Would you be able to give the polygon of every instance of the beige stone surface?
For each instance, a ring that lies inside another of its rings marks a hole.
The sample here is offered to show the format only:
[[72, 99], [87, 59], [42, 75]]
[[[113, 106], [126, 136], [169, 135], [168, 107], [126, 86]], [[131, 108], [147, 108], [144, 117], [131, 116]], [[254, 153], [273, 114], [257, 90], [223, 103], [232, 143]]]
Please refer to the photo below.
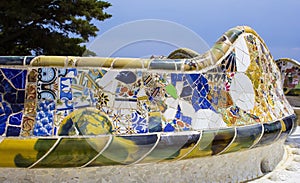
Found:
[[[122, 166], [112, 166], [85, 168], [60, 168], [36, 169], [0, 168], [0, 182], [66, 182], [70, 183], [75, 182], [97, 182], [102, 183], [127, 182], [239, 182], [253, 179], [262, 176], [264, 172], [273, 170], [283, 157], [284, 151], [284, 141], [279, 141], [274, 144], [245, 151], [204, 158], [200, 158], [170, 162], [146, 164]], [[290, 171], [296, 168], [298, 167], [290, 167]]]
[[282, 160], [274, 170], [268, 174], [256, 180], [252, 181], [252, 183], [267, 183], [278, 182], [295, 183], [299, 183], [300, 181], [300, 127], [298, 126], [297, 130], [288, 138], [285, 144], [285, 152], [284, 156]]

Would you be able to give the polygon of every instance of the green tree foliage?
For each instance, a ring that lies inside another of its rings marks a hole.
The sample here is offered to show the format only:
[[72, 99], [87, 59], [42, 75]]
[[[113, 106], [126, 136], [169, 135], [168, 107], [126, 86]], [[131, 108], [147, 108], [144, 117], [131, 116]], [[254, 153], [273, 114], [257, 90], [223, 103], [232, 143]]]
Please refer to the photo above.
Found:
[[85, 50], [85, 46], [81, 46], [80, 44], [88, 41], [89, 37], [95, 36], [98, 29], [92, 22], [103, 21], [112, 16], [102, 11], [112, 5], [107, 2], [96, 0], [1, 0], [0, 5], [0, 55], [42, 55], [82, 55]]

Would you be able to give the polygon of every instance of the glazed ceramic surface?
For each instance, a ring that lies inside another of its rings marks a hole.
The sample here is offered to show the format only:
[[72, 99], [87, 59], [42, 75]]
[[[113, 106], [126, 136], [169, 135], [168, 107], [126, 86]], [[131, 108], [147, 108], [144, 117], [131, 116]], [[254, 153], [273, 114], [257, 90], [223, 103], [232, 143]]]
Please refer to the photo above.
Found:
[[173, 52], [165, 59], [104, 58], [86, 57], [56, 56], [22, 57], [0, 57], [0, 167], [76, 167], [133, 164], [176, 160], [216, 155], [238, 151], [270, 144], [279, 139], [286, 138], [296, 126], [296, 117], [292, 108], [285, 98], [280, 77], [281, 73], [262, 39], [250, 27], [242, 26], [231, 29], [224, 34], [208, 52], [200, 55], [188, 49], [180, 49]]
[[286, 95], [290, 95], [299, 96], [300, 94], [300, 63], [292, 59], [286, 58], [283, 58], [276, 60], [276, 62], [281, 72], [282, 76], [282, 82], [284, 91]]

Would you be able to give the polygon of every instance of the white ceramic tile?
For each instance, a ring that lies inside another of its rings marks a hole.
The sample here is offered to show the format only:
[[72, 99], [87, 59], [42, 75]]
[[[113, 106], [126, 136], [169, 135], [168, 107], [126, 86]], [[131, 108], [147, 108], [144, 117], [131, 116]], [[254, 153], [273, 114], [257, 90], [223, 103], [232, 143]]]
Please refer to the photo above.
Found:
[[239, 107], [244, 110], [247, 111], [253, 109], [255, 100], [255, 95], [252, 83], [251, 81], [245, 74], [241, 73], [236, 73], [232, 80], [231, 86], [230, 89], [230, 94], [234, 103]]
[[165, 102], [168, 106], [169, 107], [171, 107], [177, 109], [178, 105], [178, 101], [179, 103], [178, 99], [176, 99], [169, 97], [171, 98], [167, 98]]
[[66, 76], [64, 77], [69, 77], [73, 78], [77, 76], [77, 73], [76, 72], [78, 71], [74, 70], [69, 70]]
[[203, 129], [207, 129], [212, 128], [217, 129], [219, 128], [226, 127], [226, 124], [223, 120], [221, 115], [211, 110], [207, 109], [200, 109], [197, 113], [197, 117], [195, 121], [192, 122], [192, 128], [198, 130]]
[[127, 109], [136, 108], [137, 106], [137, 102], [125, 101], [118, 101], [117, 98], [114, 102], [113, 108], [114, 106], [114, 108]]
[[130, 109], [136, 109], [137, 107], [137, 102], [128, 102], [130, 106]]
[[191, 103], [188, 102], [184, 100], [180, 100], [179, 103], [179, 104], [181, 108], [181, 112], [182, 112], [184, 116], [188, 116], [191, 117], [192, 121], [196, 119], [197, 118], [197, 114]]
[[109, 102], [108, 100], [107, 106], [111, 107], [112, 106], [114, 105], [115, 97], [115, 95], [114, 94], [106, 93], [104, 93], [108, 96]]
[[142, 97], [147, 96], [144, 88], [140, 88], [139, 92], [137, 93], [137, 97]]
[[109, 84], [111, 83], [111, 81], [115, 80], [115, 78], [118, 74], [120, 72], [116, 71], [108, 70], [107, 73], [104, 74], [104, 75], [99, 82], [96, 83], [101, 87], [104, 88]]
[[75, 108], [86, 107], [91, 106], [93, 102], [93, 99], [90, 97], [92, 96], [91, 92], [89, 88], [83, 87], [82, 86], [76, 87], [79, 85], [72, 85], [72, 91], [73, 97], [72, 102], [73, 100], [74, 106]]
[[168, 107], [166, 111], [163, 113], [165, 114], [163, 114], [167, 121], [172, 120], [174, 119], [177, 111], [177, 108], [174, 108]]
[[115, 93], [116, 91], [116, 89], [118, 85], [118, 81], [116, 80], [114, 80], [112, 81], [106, 85], [103, 89], [105, 92]]
[[207, 118], [210, 120], [209, 127], [211, 129], [215, 129], [227, 127], [226, 123], [223, 121], [222, 116], [221, 114], [216, 113], [212, 111], [214, 113], [211, 113], [210, 117]]
[[185, 114], [193, 113], [195, 110], [192, 105], [192, 104], [186, 101], [182, 100], [179, 101], [179, 102], [181, 109], [182, 113]]
[[235, 52], [237, 61], [236, 62], [236, 67], [238, 72], [244, 72], [246, 71], [250, 64], [250, 58], [248, 48], [246, 43], [244, 37], [240, 37], [237, 41], [237, 42], [235, 46]]
[[183, 85], [184, 82], [176, 82], [176, 88], [177, 94], [181, 95], [180, 94], [182, 93]]

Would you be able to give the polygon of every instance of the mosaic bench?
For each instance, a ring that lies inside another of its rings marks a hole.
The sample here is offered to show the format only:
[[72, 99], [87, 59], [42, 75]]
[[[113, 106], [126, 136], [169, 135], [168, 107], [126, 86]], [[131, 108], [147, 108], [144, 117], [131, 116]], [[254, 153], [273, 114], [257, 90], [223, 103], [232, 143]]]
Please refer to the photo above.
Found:
[[53, 167], [85, 167], [111, 165], [125, 165], [173, 161], [212, 156], [247, 150], [272, 144], [287, 137], [296, 127], [296, 116], [292, 107], [285, 97], [281, 82], [281, 73], [264, 42], [252, 28], [245, 26], [240, 26], [225, 32], [209, 51], [200, 55], [188, 49], [178, 49], [164, 59], [111, 58], [59, 56], [17, 57], [0, 56], [0, 167], [48, 168]]
[[[281, 72], [283, 89], [286, 97], [289, 103], [293, 106], [294, 110], [298, 117], [300, 115], [300, 63], [295, 60], [288, 58], [281, 58], [275, 61], [278, 66]], [[298, 125], [300, 125], [300, 119], [298, 118]]]

